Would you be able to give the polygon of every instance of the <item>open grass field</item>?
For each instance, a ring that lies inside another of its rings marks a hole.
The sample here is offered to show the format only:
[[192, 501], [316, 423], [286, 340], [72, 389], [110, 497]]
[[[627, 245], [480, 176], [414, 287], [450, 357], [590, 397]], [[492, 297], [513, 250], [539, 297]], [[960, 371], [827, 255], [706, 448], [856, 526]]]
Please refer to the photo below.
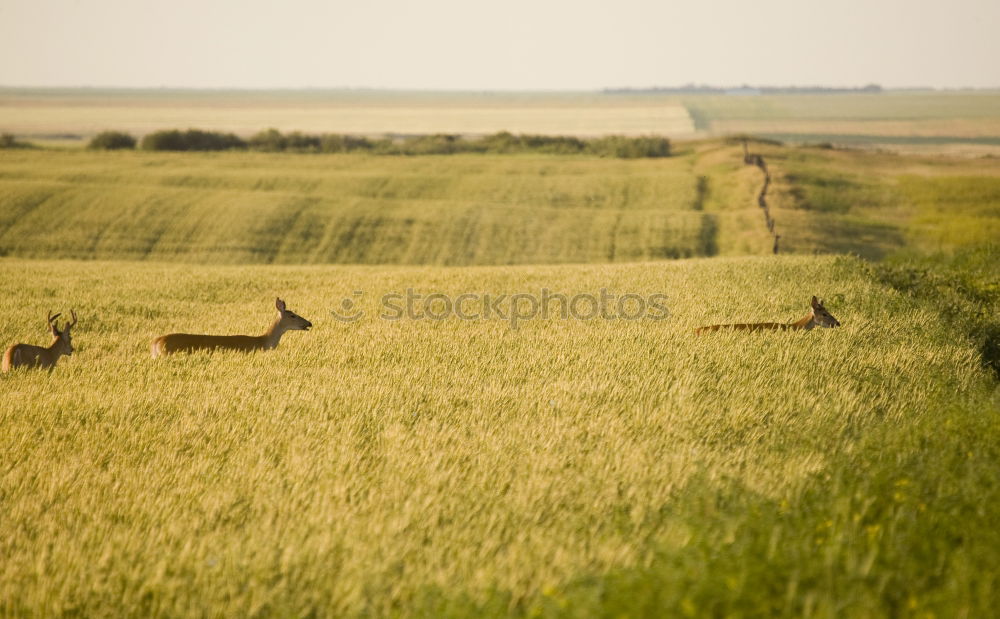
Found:
[[[23, 372], [2, 376], [0, 521], [0, 609], [5, 614], [155, 615], [710, 615], [738, 614], [835, 615], [983, 615], [997, 603], [1000, 427], [995, 387], [972, 344], [931, 306], [880, 284], [862, 261], [832, 256], [704, 260], [621, 265], [452, 268], [221, 266], [3, 260], [0, 264], [0, 340], [40, 341], [46, 308], [79, 310], [75, 353], [52, 374]], [[542, 285], [558, 292], [666, 293], [671, 316], [665, 320], [528, 320], [514, 330], [505, 319], [381, 321], [378, 297], [387, 292], [537, 292]], [[265, 353], [148, 358], [151, 337], [168, 331], [259, 332], [270, 321], [275, 293], [316, 324], [314, 331], [288, 333], [278, 349]], [[843, 328], [806, 333], [691, 335], [694, 326], [729, 320], [789, 320], [801, 315], [811, 292], [823, 293]], [[329, 313], [354, 290], [365, 290], [358, 322], [337, 322]]]
[[[786, 255], [774, 256], [756, 197], [762, 172], [744, 164], [741, 145], [709, 140], [675, 145], [676, 156], [653, 161], [526, 155], [389, 156], [0, 150], [0, 343], [46, 344], [45, 312], [78, 310], [74, 353], [50, 373], [20, 370], [0, 378], [0, 615], [169, 616], [989, 616], [1000, 603], [1000, 487], [1000, 280], [998, 162], [750, 144], [766, 158], [773, 181], [769, 200]], [[152, 337], [171, 332], [260, 334], [273, 318], [275, 295], [315, 324], [310, 332], [289, 332], [275, 351], [149, 357]], [[697, 325], [792, 320], [801, 317], [815, 293], [844, 326], [813, 331], [692, 335]], [[601, 291], [636, 302], [665, 294], [667, 315], [610, 308], [593, 316]], [[409, 290], [437, 301], [415, 303], [416, 318], [385, 319]], [[532, 314], [528, 296], [584, 298], [570, 317], [557, 299]], [[446, 302], [473, 293], [459, 318]]]

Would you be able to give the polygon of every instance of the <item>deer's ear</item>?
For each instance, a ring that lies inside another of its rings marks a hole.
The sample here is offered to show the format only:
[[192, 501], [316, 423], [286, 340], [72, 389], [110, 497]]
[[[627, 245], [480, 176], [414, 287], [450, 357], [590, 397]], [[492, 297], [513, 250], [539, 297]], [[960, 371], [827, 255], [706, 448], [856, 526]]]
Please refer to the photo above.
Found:
[[54, 321], [50, 323], [50, 328], [53, 335], [58, 337], [60, 334], [55, 321]]
[[277, 297], [275, 305], [276, 309], [280, 312], [284, 312], [286, 308], [286, 305], [284, 301]]
[[811, 304], [814, 308], [822, 304], [822, 302], [818, 300], [816, 296], [812, 296]]

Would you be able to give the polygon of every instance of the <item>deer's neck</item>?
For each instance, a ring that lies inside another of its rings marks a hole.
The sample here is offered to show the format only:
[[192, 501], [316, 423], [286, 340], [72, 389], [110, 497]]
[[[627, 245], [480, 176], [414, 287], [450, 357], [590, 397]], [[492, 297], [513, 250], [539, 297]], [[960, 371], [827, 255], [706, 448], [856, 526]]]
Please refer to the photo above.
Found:
[[63, 353], [63, 352], [59, 336], [53, 338], [53, 340], [50, 345], [46, 350], [49, 357], [53, 362], [57, 360]]
[[39, 355], [39, 363], [44, 367], [52, 367], [63, 354], [63, 350], [60, 342], [60, 338], [56, 336], [47, 348], [42, 349]]
[[282, 324], [280, 317], [274, 321], [262, 337], [264, 350], [269, 350], [277, 347], [283, 334], [287, 329]]
[[794, 329], [812, 330], [816, 325], [814, 320], [815, 314], [811, 311], [800, 319], [790, 324], [789, 326]]

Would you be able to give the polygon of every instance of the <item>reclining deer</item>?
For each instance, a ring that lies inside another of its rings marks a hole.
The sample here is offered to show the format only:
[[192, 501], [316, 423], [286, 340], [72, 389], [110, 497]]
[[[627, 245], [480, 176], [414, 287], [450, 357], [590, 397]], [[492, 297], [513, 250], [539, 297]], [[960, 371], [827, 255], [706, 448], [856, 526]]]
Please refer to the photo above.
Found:
[[723, 329], [754, 331], [771, 330], [810, 330], [816, 327], [831, 328], [840, 326], [840, 322], [827, 311], [822, 301], [813, 296], [811, 302], [811, 306], [807, 314], [799, 320], [789, 323], [762, 322], [758, 323], [721, 324], [706, 326], [695, 329], [695, 334], [702, 334]]

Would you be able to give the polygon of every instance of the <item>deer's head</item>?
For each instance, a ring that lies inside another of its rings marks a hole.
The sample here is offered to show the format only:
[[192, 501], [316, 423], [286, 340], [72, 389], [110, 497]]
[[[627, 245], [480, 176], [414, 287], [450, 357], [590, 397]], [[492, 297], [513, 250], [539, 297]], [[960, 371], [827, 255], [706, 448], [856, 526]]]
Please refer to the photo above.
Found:
[[279, 324], [282, 330], [302, 330], [307, 331], [312, 327], [312, 323], [308, 320], [287, 309], [284, 301], [277, 297], [275, 306], [280, 315]]
[[48, 318], [48, 322], [51, 333], [55, 339], [53, 343], [55, 344], [60, 354], [68, 356], [72, 355], [73, 351], [71, 335], [71, 329], [77, 322], [77, 317], [75, 310], [71, 310], [72, 321], [65, 324], [64, 328], [60, 330], [56, 321], [61, 313], [53, 315], [49, 311]]
[[823, 305], [823, 301], [815, 296], [812, 296], [811, 305], [813, 316], [813, 323], [821, 327], [828, 328], [839, 327], [840, 323], [836, 318], [829, 313]]

